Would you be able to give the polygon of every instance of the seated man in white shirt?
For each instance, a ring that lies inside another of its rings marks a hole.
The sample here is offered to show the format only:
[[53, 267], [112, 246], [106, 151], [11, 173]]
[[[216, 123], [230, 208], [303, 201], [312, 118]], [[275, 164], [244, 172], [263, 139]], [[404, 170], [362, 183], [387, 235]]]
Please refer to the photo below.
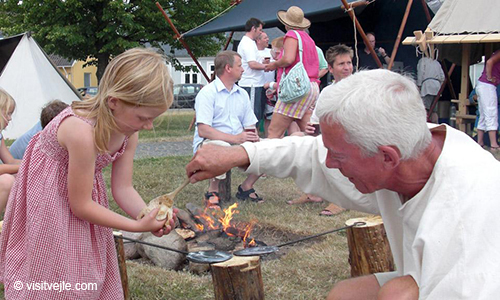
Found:
[[[223, 51], [218, 53], [214, 61], [216, 78], [199, 92], [195, 100], [196, 126], [193, 143], [194, 153], [205, 143], [214, 143], [228, 146], [248, 141], [255, 142], [259, 140], [255, 125], [257, 121], [250, 102], [248, 94], [245, 90], [235, 84], [241, 77], [243, 70], [240, 55], [233, 51]], [[254, 183], [258, 180], [259, 176], [251, 174], [238, 188], [236, 197], [241, 200], [248, 200], [259, 203], [264, 201], [257, 194], [253, 188]], [[211, 179], [209, 189], [205, 196], [205, 203], [208, 208], [219, 208], [219, 182], [225, 176], [219, 176]]]
[[186, 167], [187, 173], [193, 183], [222, 173], [235, 166], [245, 167], [248, 173], [294, 178], [297, 185], [307, 193], [314, 192], [343, 207], [381, 215], [384, 223], [397, 271], [348, 279], [337, 283], [329, 293], [327, 300], [350, 299], [424, 299], [428, 300], [455, 299], [496, 299], [500, 293], [500, 262], [497, 258], [500, 247], [500, 232], [491, 228], [491, 221], [498, 219], [500, 186], [500, 163], [464, 133], [446, 125], [426, 124], [426, 112], [416, 85], [410, 78], [387, 70], [379, 69], [359, 72], [344, 79], [321, 93], [317, 109], [323, 135], [316, 137], [291, 137], [244, 144], [224, 149], [210, 145], [200, 151]]

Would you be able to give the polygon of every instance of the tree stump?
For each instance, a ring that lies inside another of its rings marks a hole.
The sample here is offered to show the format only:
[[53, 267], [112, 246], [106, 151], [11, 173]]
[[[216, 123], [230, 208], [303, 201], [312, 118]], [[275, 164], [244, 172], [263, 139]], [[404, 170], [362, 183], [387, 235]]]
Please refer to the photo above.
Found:
[[379, 272], [385, 272], [394, 271], [394, 263], [391, 250], [388, 241], [382, 219], [379, 215], [375, 217], [348, 219], [346, 222], [347, 227], [357, 222], [364, 222], [367, 224], [361, 226], [351, 227], [347, 229], [347, 235], [349, 251], [349, 262], [351, 266], [351, 276], [354, 277], [371, 274]]
[[264, 293], [262, 275], [260, 265], [260, 258], [257, 256], [251, 256], [247, 257], [241, 256], [234, 256], [233, 258], [227, 261], [211, 265], [211, 272], [214, 286], [215, 300], [259, 300], [264, 299]]
[[221, 202], [223, 202], [227, 203], [231, 202], [231, 170], [230, 170], [226, 172], [226, 178], [222, 180], [219, 181], [219, 198]]

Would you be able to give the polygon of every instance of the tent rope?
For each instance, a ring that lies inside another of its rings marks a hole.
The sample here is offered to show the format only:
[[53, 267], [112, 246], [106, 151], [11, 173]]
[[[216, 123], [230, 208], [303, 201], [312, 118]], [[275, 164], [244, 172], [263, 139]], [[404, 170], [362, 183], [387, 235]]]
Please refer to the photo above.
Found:
[[[356, 22], [357, 18], [355, 17], [351, 19], [353, 19], [354, 37], [354, 52], [356, 55], [356, 72], [359, 71], [359, 61], [358, 48], [357, 33]], [[354, 2], [350, 2], [352, 3], [347, 3], [349, 4], [349, 8], [344, 10], [346, 13], [354, 10], [353, 5]], [[367, 2], [366, 6], [376, 1], [377, 0], [370, 0], [372, 1], [367, 1]]]
[[184, 35], [190, 33], [190, 32], [195, 30], [203, 26], [208, 23], [217, 18], [228, 11], [230, 9], [237, 5], [237, 2], [235, 2], [223, 11], [217, 15], [207, 21], [196, 27], [188, 31], [181, 34], [177, 39], [178, 40], [182, 38], [183, 38]]

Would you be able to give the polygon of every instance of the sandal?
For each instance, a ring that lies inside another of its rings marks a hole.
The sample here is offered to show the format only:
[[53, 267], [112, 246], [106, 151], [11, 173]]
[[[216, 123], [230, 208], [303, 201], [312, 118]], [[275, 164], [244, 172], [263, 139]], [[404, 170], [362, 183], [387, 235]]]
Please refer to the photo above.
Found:
[[320, 216], [333, 216], [345, 211], [345, 209], [336, 205], [332, 203], [330, 203], [327, 207], [320, 212]]
[[490, 151], [495, 153], [500, 152], [500, 146], [495, 146], [497, 147], [490, 147]]
[[323, 200], [320, 198], [319, 200], [311, 198], [307, 194], [303, 194], [301, 197], [296, 199], [287, 201], [287, 204], [292, 205], [308, 203], [310, 202], [315, 203], [321, 203]]
[[[252, 188], [246, 191], [242, 191], [244, 190], [240, 187], [242, 186], [240, 184], [238, 187], [238, 192], [236, 193], [236, 197], [241, 200], [244, 201], [249, 200], [256, 203], [261, 203], [265, 201], [260, 197], [258, 195], [255, 191], [256, 190]], [[251, 197], [251, 194], [255, 194], [255, 197]]]
[[204, 195], [205, 205], [207, 208], [220, 209], [219, 202], [219, 194], [216, 192], [208, 192]]

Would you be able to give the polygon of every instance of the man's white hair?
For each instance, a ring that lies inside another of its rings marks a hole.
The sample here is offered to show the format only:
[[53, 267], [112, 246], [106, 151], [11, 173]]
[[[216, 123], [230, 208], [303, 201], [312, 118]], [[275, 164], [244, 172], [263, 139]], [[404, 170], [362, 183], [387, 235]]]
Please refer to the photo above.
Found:
[[346, 141], [360, 147], [365, 155], [370, 156], [377, 152], [379, 146], [396, 146], [399, 150], [403, 160], [417, 157], [429, 144], [431, 140], [431, 134], [426, 122], [426, 111], [418, 90], [413, 80], [405, 76], [383, 69], [361, 71], [342, 80], [331, 87], [324, 90], [320, 95], [316, 112], [320, 120], [328, 125], [339, 124], [346, 132]]

